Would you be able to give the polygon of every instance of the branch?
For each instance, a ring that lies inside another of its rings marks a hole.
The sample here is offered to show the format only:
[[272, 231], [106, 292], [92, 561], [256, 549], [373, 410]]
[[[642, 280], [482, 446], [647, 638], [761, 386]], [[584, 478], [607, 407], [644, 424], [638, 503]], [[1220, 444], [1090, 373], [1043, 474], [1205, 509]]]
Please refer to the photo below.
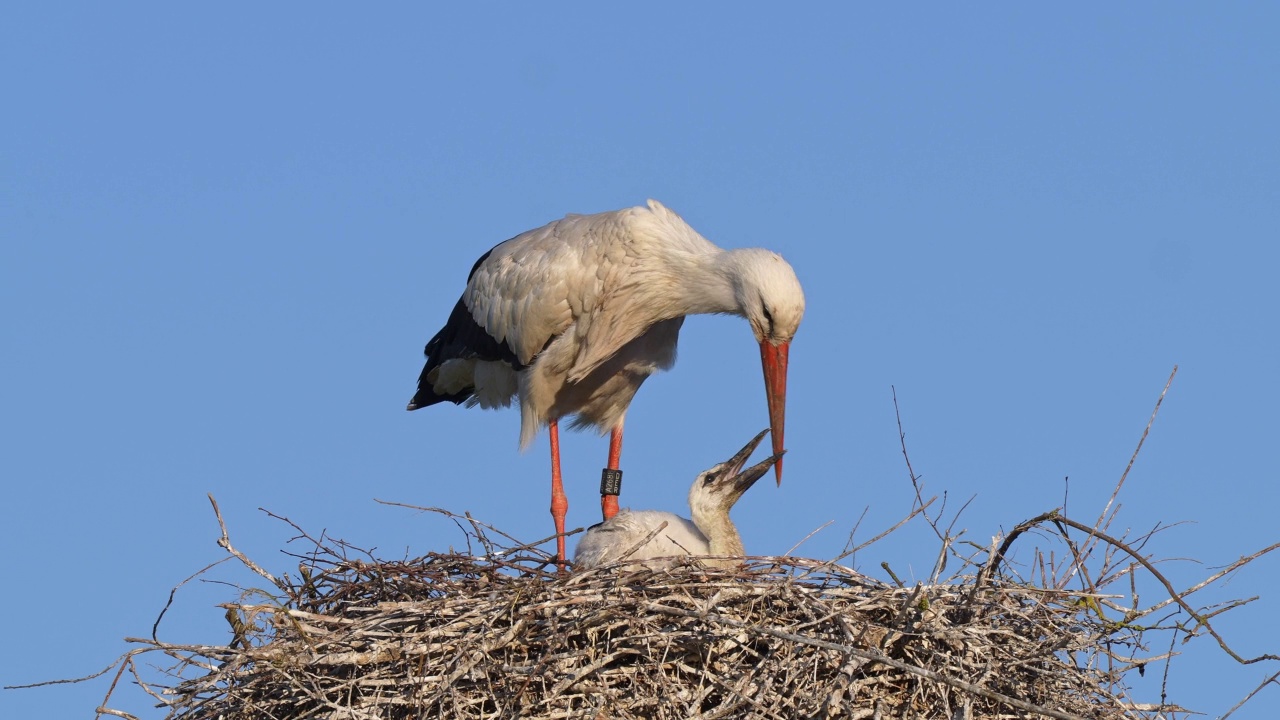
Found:
[[[1179, 366], [1175, 365], [1156, 403], [1150, 418], [1130, 459], [1110, 498], [1106, 504], [1094, 527], [1104, 528], [1110, 525], [1109, 521], [1104, 522], [1130, 471], [1133, 466], [1158, 413], [1164, 398], [1178, 370]], [[1085, 547], [1084, 553], [1087, 558], [1089, 548]]]
[[[1124, 552], [1145, 568], [1164, 586], [1171, 600], [1177, 604], [1213, 637], [1227, 654], [1241, 664], [1250, 664], [1265, 660], [1280, 660], [1280, 655], [1264, 654], [1247, 660], [1236, 653], [1214, 629], [1206, 616], [1195, 610], [1152, 563], [1126, 543], [1099, 530], [1063, 516], [1056, 509], [1017, 525], [992, 557], [991, 561], [980, 570], [974, 589], [974, 594], [991, 581], [991, 577], [1013, 541], [1024, 532], [1048, 520], [1077, 529], [1108, 545]], [[1246, 562], [1279, 547], [1278, 543], [1249, 557]], [[1238, 561], [1232, 565], [1236, 567], [1244, 563]]]
[[283, 584], [267, 571], [259, 566], [241, 552], [234, 548], [231, 544], [226, 526], [215, 498], [209, 492], [208, 497], [211, 503], [221, 530], [221, 536], [216, 543], [239, 560], [247, 567], [269, 581], [287, 595], [289, 595], [289, 589], [287, 585]]

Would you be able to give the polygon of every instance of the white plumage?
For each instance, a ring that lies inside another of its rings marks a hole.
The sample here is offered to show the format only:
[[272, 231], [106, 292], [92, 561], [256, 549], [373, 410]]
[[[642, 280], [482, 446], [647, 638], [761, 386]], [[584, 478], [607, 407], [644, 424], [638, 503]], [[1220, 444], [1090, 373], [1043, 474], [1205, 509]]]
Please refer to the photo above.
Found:
[[[653, 510], [635, 510], [623, 508], [615, 516], [588, 529], [577, 545], [573, 561], [574, 569], [587, 569], [615, 562], [634, 547], [638, 550], [627, 558], [633, 562], [653, 566], [662, 565], [653, 559], [683, 556], [705, 556], [711, 553], [709, 541], [704, 533], [690, 520], [672, 512]], [[666, 526], [645, 543], [645, 538], [665, 521]]]
[[[760, 345], [775, 452], [781, 452], [784, 431], [786, 374], [789, 345], [804, 315], [804, 295], [793, 269], [778, 254], [762, 249], [723, 250], [704, 239], [678, 215], [652, 199], [647, 205], [591, 215], [571, 215], [501, 243], [476, 261], [462, 295], [444, 327], [426, 344], [426, 361], [410, 411], [446, 400], [497, 409], [518, 400], [521, 410], [520, 447], [526, 448], [542, 425], [551, 427], [553, 452], [553, 515], [560, 534], [567, 504], [559, 483], [557, 425], [560, 418], [573, 417], [573, 427], [593, 427], [613, 433], [608, 468], [618, 468], [625, 411], [646, 377], [674, 364], [680, 327], [687, 314], [728, 313], [746, 318]], [[616, 498], [602, 498], [606, 518], [617, 510]], [[781, 463], [775, 467], [780, 483]]]
[[740, 534], [730, 517], [730, 510], [740, 497], [781, 458], [781, 454], [776, 454], [745, 470], [741, 468], [768, 430], [760, 433], [733, 457], [698, 475], [690, 488], [689, 501], [693, 521], [666, 511], [624, 509], [612, 518], [589, 528], [575, 550], [574, 567], [580, 570], [621, 561], [625, 555], [628, 562], [658, 567], [666, 563], [662, 559], [683, 556], [713, 556], [707, 563], [726, 566], [732, 565], [745, 551]]

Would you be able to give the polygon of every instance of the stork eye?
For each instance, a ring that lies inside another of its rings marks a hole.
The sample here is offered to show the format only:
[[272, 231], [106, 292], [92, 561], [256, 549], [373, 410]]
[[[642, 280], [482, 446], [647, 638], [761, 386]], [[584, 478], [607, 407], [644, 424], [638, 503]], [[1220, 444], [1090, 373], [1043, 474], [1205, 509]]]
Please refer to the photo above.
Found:
[[774, 321], [771, 313], [767, 305], [762, 305], [762, 313], [765, 320], [768, 324], [767, 335], [772, 336], [774, 329]]

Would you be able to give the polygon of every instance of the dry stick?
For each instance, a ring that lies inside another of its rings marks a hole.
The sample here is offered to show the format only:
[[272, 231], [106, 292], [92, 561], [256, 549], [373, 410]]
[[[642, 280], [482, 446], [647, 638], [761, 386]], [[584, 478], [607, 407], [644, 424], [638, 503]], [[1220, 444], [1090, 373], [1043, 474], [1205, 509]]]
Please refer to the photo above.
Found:
[[[1154, 407], [1150, 418], [1131, 457], [1129, 462], [1116, 485], [1110, 498], [1106, 504], [1099, 518], [1093, 527], [1105, 528], [1109, 526], [1110, 520], [1104, 522], [1126, 479], [1147, 437], [1169, 388], [1178, 370], [1176, 363]], [[1088, 557], [1090, 548], [1085, 547], [1083, 556]]]
[[1037, 705], [923, 668], [896, 660], [883, 654], [774, 629], [746, 623], [714, 613], [699, 613], [649, 602], [643, 606], [647, 611], [712, 621], [751, 632], [775, 637], [784, 640], [838, 652], [870, 661], [881, 663], [898, 670], [939, 682], [975, 695], [1031, 712], [1062, 720], [1087, 720], [1080, 716]]
[[[1072, 556], [1072, 561], [1067, 572], [1058, 586], [1059, 589], [1065, 589], [1073, 576], [1079, 575], [1083, 592], [1096, 592], [1110, 565], [1113, 556], [1109, 551], [1104, 557], [1097, 581], [1090, 577], [1089, 569], [1086, 564], [1089, 551], [1080, 549], [1063, 527], [1063, 540]], [[1136, 598], [1136, 587], [1133, 588]], [[1090, 535], [1089, 540], [1093, 539]]]
[[882, 650], [888, 645], [895, 632], [902, 634], [906, 633], [901, 626], [906, 622], [908, 612], [917, 606], [917, 601], [923, 591], [922, 583], [917, 583], [910, 594], [904, 599], [893, 618], [884, 624], [885, 629], [894, 632], [888, 632], [881, 638], [878, 650]]
[[905, 433], [902, 426], [898, 402], [896, 396], [896, 387], [891, 384], [891, 390], [902, 452], [916, 496], [917, 503], [923, 506], [923, 502], [918, 482], [918, 478], [912, 468], [907, 451], [905, 443]]
[[[532, 542], [522, 543], [516, 538], [487, 523], [482, 522], [472, 519], [469, 515], [465, 517], [470, 522], [479, 524], [485, 528], [498, 534], [516, 544], [501, 551], [497, 556], [508, 556], [521, 551], [528, 551], [541, 553], [549, 564], [554, 556], [541, 550], [537, 546], [557, 538], [557, 534], [552, 535]], [[417, 506], [409, 504], [380, 500], [375, 498], [375, 502], [382, 504], [427, 512], [442, 514], [451, 518], [457, 523], [459, 516], [455, 513], [441, 508]], [[580, 527], [563, 533], [564, 537], [569, 537], [584, 531], [584, 528]], [[548, 577], [554, 577], [554, 574], [542, 573]]]
[[871, 545], [900, 528], [912, 519], [917, 515], [922, 513], [937, 499], [934, 497], [925, 502], [923, 505], [919, 505], [914, 509], [904, 518], [872, 538], [851, 549], [846, 551], [829, 561], [830, 564], [834, 564], [858, 551]]
[[1251, 699], [1267, 685], [1280, 679], [1280, 673], [1276, 673], [1266, 679], [1256, 688], [1243, 699], [1218, 719], [1225, 720], [1238, 709]]
[[963, 530], [953, 537], [952, 532], [960, 516], [976, 498], [976, 494], [970, 497], [955, 513], [951, 522], [944, 533], [945, 537], [935, 569], [931, 576], [930, 583], [935, 585], [946, 566], [948, 551], [959, 557], [958, 553], [953, 550], [954, 544], [967, 530]]
[[100, 677], [115, 668], [126, 656], [122, 656], [100, 671], [83, 677], [72, 679], [63, 679], [16, 685], [7, 685], [3, 686], [4, 690], [22, 689], [26, 689], [51, 685], [80, 683]]
[[171, 589], [168, 599], [155, 621], [152, 630], [152, 639], [157, 641], [158, 627], [166, 613], [174, 601], [176, 593], [179, 589], [192, 580], [210, 570], [214, 567], [229, 560], [231, 558], [224, 558], [208, 565], [185, 579]]
[[[1250, 555], [1241, 557], [1214, 575], [1192, 586], [1182, 593], [1184, 597], [1193, 594], [1219, 579], [1237, 570], [1244, 565], [1261, 556], [1280, 548], [1280, 543], [1276, 543]], [[1172, 598], [1153, 606], [1144, 611], [1144, 614], [1149, 614], [1171, 603]], [[1251, 598], [1248, 603], [1257, 598]]]
[[[265, 508], [259, 507], [258, 510], [264, 513], [271, 518], [279, 520], [289, 525], [297, 532], [299, 537], [304, 538], [312, 543], [318, 548], [324, 547], [320, 541], [312, 537], [302, 528], [286, 516], [278, 515]], [[324, 534], [322, 531], [322, 538]]]
[[231, 545], [227, 529], [218, 505], [212, 494], [208, 493], [208, 497], [211, 503], [221, 530], [221, 536], [217, 542], [219, 546], [241, 561], [244, 565], [269, 581], [287, 595], [289, 591], [288, 587], [280, 582], [273, 576]]
[[[1171, 633], [1169, 649], [1162, 674], [1160, 697], [1160, 702], [1162, 707], [1166, 704], [1167, 698], [1168, 681], [1171, 668], [1172, 658], [1174, 655], [1174, 650], [1178, 635], [1179, 630], [1176, 626]], [[1132, 576], [1131, 578], [1131, 588], [1132, 586]]]
[[124, 718], [127, 720], [140, 720], [135, 716], [128, 713], [103, 707], [98, 707], [95, 712], [100, 716], [103, 715], [109, 715]]
[[[421, 512], [433, 512], [445, 515], [458, 529], [464, 535], [468, 555], [474, 555], [471, 544], [472, 534], [466, 530], [455, 513], [440, 508], [419, 506], [382, 500], [374, 498], [375, 503], [406, 508], [420, 511]], [[513, 537], [505, 536], [512, 541], [517, 542]]]
[[[979, 571], [978, 580], [973, 588], [975, 593], [987, 583], [1014, 540], [1025, 531], [1047, 520], [1072, 527], [1124, 552], [1145, 568], [1164, 586], [1170, 597], [1213, 637], [1227, 654], [1241, 664], [1250, 664], [1263, 660], [1280, 660], [1280, 655], [1264, 654], [1251, 659], [1246, 659], [1237, 654], [1214, 629], [1206, 617], [1191, 607], [1164, 576], [1158, 571], [1152, 563], [1124, 542], [1101, 531], [1065, 517], [1054, 510], [1018, 525], [992, 557], [991, 561]], [[1280, 547], [1279, 542], [1263, 552]]]
[[[1127, 575], [1130, 575], [1131, 596], [1134, 600], [1134, 610], [1138, 605], [1138, 595], [1132, 574], [1137, 568], [1132, 562], [1124, 566], [1120, 566], [1113, 549], [1106, 554], [1101, 567], [1098, 571], [1096, 580], [1090, 580], [1089, 585], [1100, 587], [1108, 585]], [[1157, 532], [1176, 526], [1176, 524], [1162, 526], [1159, 520], [1153, 529], [1131, 541], [1130, 545], [1138, 550], [1143, 550], [1148, 542], [1152, 539]], [[1077, 561], [1083, 564], [1084, 560], [1078, 557], [1073, 540], [1064, 536], [1064, 540], [1077, 556]], [[1186, 558], [1168, 558], [1160, 562], [1172, 560]], [[1065, 587], [1066, 580], [1058, 587]], [[1126, 533], [1124, 540], [1128, 537]]]
[[137, 670], [132, 664], [132, 660], [133, 656], [147, 650], [137, 650], [135, 651], [130, 651], [119, 660], [119, 667], [112, 680], [99, 706], [95, 711], [95, 720], [103, 714], [106, 714], [106, 706], [117, 687], [125, 671], [131, 667], [134, 677], [137, 678]]
[[[1118, 505], [1113, 509], [1113, 505], [1135, 462], [1154, 422], [1166, 394], [1178, 370], [1179, 366], [1175, 365], [1153, 409], [1152, 414], [1128, 463], [1103, 510], [1094, 526], [1103, 530], [1108, 529], [1119, 509]], [[1083, 563], [1092, 553], [1095, 538], [1090, 536], [1083, 545], [1077, 555], [1079, 562], [1073, 564], [1066, 576], [1061, 579], [1058, 587], [1063, 587], [1077, 571], [1084, 571], [1085, 567]], [[1090, 584], [1086, 578], [1086, 585]]]
[[[960, 515], [976, 496], [970, 498], [956, 513], [946, 531], [939, 530], [938, 523], [945, 513], [946, 503], [944, 491], [944, 500], [937, 519], [930, 517], [927, 512], [923, 514], [928, 524], [942, 543], [938, 558], [930, 575], [930, 582], [934, 583], [945, 569], [948, 552], [952, 549], [954, 539], [950, 534]], [[896, 387], [891, 385], [891, 390], [902, 453], [916, 497], [917, 505], [924, 505], [918, 476], [914, 473], [905, 442], [905, 432], [903, 428], [898, 401], [896, 395]]]
[[470, 536], [475, 537], [481, 544], [485, 550], [486, 556], [490, 556], [494, 555], [493, 545], [484, 532], [484, 524], [473, 518], [470, 512], [465, 512], [464, 515], [471, 525], [474, 532]]
[[614, 564], [620, 563], [626, 560], [651, 541], [663, 530], [667, 527], [668, 523], [664, 520], [656, 527], [652, 530], [642, 539], [620, 556]]
[[901, 588], [905, 587], [905, 583], [901, 580], [893, 570], [887, 561], [882, 561], [880, 565], [883, 570], [888, 574], [897, 587]]
[[[444, 515], [451, 518], [458, 518], [462, 516], [445, 509], [433, 507], [426, 507], [390, 501], [386, 501], [375, 498], [374, 501], [381, 504], [426, 512], [431, 512]], [[520, 541], [512, 536], [486, 523], [479, 523], [486, 528], [499, 534], [518, 545]]]
[[866, 516], [869, 511], [869, 506], [864, 506], [864, 509], [855, 522], [849, 533], [849, 535], [843, 550], [847, 551], [852, 545], [857, 532]]
[[834, 520], [830, 520], [812, 531], [799, 541], [783, 554], [784, 557], [788, 556], [815, 535], [822, 530], [834, 523]]

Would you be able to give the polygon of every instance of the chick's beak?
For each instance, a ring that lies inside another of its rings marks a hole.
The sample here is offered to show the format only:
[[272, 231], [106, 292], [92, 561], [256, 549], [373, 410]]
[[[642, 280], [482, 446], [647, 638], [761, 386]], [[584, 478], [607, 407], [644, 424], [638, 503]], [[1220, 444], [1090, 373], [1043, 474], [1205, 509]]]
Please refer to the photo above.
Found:
[[771, 456], [763, 461], [744, 470], [734, 478], [735, 492], [737, 497], [744, 493], [759, 479], [766, 474], [771, 467], [776, 467], [785, 451]]
[[723, 477], [732, 477], [738, 474], [748, 459], [760, 443], [764, 436], [771, 431], [766, 428], [755, 436], [741, 449], [730, 458], [723, 463], [724, 468]]
[[719, 465], [720, 483], [729, 488], [730, 496], [734, 501], [744, 493], [772, 467], [780, 460], [782, 453], [777, 453], [761, 462], [746, 469], [742, 469], [769, 430], [765, 429], [758, 434], [733, 456]]

